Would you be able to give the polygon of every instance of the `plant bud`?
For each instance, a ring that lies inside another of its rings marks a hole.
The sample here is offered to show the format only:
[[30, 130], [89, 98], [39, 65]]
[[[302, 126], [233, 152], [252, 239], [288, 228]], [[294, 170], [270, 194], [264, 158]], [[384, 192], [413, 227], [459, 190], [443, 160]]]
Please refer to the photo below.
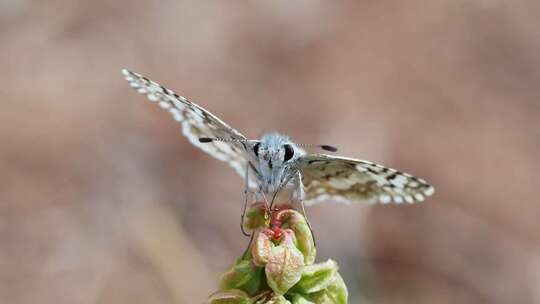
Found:
[[277, 221], [281, 222], [283, 228], [289, 228], [293, 230], [296, 238], [296, 243], [299, 250], [303, 253], [304, 257], [304, 263], [307, 265], [311, 265], [315, 261], [316, 255], [316, 250], [312, 233], [304, 217], [300, 213], [295, 210], [291, 209], [285, 209], [279, 211], [276, 215]]
[[304, 266], [304, 257], [301, 251], [295, 246], [294, 233], [291, 229], [287, 229], [283, 231], [283, 236], [280, 244], [272, 248], [265, 270], [268, 286], [278, 295], [283, 295], [300, 280]]
[[264, 267], [268, 261], [271, 251], [274, 246], [267, 233], [265, 233], [265, 230], [259, 230], [254, 238], [252, 247], [251, 251], [253, 259], [254, 264], [260, 267]]

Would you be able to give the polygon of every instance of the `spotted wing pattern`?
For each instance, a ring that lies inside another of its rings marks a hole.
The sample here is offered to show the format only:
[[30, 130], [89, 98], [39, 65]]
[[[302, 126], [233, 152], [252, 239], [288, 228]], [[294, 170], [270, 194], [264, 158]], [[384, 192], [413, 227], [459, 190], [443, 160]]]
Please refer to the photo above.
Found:
[[383, 203], [411, 203], [423, 201], [427, 197], [434, 193], [434, 188], [425, 181], [406, 173], [367, 161], [326, 155], [306, 155], [299, 159], [296, 167], [300, 171], [307, 204], [313, 204], [327, 199], [345, 202], [351, 202], [362, 201], [374, 203], [378, 202]]
[[215, 141], [207, 143], [203, 143], [199, 142], [199, 138], [204, 137], [239, 140], [247, 139], [240, 133], [200, 106], [177, 94], [171, 90], [137, 73], [125, 69], [121, 71], [131, 87], [135, 88], [140, 94], [146, 95], [149, 100], [156, 103], [162, 108], [168, 111], [177, 122], [181, 123], [183, 133], [192, 144], [218, 159], [226, 162], [238, 172], [244, 178], [248, 156], [244, 143], [237, 141], [224, 142], [222, 141]]

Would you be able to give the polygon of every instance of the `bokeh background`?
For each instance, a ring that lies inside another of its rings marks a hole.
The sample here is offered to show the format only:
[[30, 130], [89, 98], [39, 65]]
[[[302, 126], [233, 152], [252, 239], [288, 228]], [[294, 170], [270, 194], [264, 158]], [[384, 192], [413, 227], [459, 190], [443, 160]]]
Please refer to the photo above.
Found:
[[317, 0], [203, 1], [60, 1], [1, 0], [0, 11], [0, 302], [21, 304], [108, 303], [202, 303], [217, 287], [218, 277], [244, 249], [248, 241], [239, 231], [242, 182], [230, 168], [188, 144], [169, 115], [131, 90], [119, 72], [123, 67], [137, 71], [196, 101], [251, 138], [276, 129], [303, 143], [325, 143], [340, 146], [340, 154], [378, 162], [410, 172], [431, 181], [437, 188], [436, 196], [417, 206], [320, 204], [308, 210], [318, 241], [319, 259], [337, 259], [350, 291], [350, 303], [540, 303], [540, 203], [538, 194], [540, 165], [540, 2], [532, 0], [330, 1]]

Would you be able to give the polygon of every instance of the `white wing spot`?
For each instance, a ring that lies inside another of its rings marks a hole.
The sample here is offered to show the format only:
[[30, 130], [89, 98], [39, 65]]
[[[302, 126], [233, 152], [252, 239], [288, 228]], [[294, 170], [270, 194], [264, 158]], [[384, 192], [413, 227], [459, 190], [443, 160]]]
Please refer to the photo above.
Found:
[[182, 116], [179, 110], [175, 108], [171, 107], [169, 110], [169, 111], [173, 117], [174, 120], [180, 122], [182, 121]]
[[399, 187], [401, 187], [408, 182], [408, 178], [402, 175], [396, 175], [396, 177], [395, 178], [391, 180], [391, 183]]
[[156, 102], [160, 99], [158, 95], [156, 94], [148, 94], [147, 97], [151, 102]]
[[143, 87], [141, 87], [137, 89], [137, 91], [139, 94], [143, 94], [143, 95], [147, 93], [148, 93], [147, 89]]
[[426, 196], [430, 196], [433, 195], [434, 191], [434, 188], [430, 186], [430, 187], [423, 192]]
[[159, 104], [160, 107], [164, 109], [167, 109], [171, 107], [171, 104], [169, 102], [165, 101], [160, 101]]
[[380, 196], [379, 199], [381, 203], [386, 204], [391, 202], [391, 197], [388, 195], [384, 194]]
[[363, 172], [367, 171], [367, 168], [363, 167], [361, 164], [357, 164], [356, 167], [357, 170], [361, 172]]
[[409, 186], [414, 188], [419, 186], [419, 183], [415, 181], [410, 181], [408, 185], [409, 185]]

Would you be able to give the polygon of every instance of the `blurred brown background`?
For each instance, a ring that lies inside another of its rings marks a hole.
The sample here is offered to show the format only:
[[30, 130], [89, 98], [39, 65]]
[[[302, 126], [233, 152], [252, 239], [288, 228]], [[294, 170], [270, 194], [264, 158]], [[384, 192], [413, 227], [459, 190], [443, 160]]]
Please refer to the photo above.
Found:
[[540, 303], [540, 203], [538, 198], [540, 138], [540, 2], [531, 0], [339, 1], [116, 1], [4, 0], [0, 2], [0, 260], [0, 303], [42, 304], [85, 303], [202, 303], [217, 287], [217, 277], [240, 254], [248, 242], [239, 232], [242, 182], [231, 169], [188, 144], [169, 115], [129, 89], [119, 69], [131, 68], [200, 103], [251, 138], [274, 129], [288, 134], [301, 143], [330, 143], [341, 148], [340, 154], [378, 162], [422, 176], [436, 185], [436, 195], [425, 203], [410, 206], [318, 205], [308, 209], [319, 245], [319, 259], [337, 259], [351, 294], [350, 303]]

